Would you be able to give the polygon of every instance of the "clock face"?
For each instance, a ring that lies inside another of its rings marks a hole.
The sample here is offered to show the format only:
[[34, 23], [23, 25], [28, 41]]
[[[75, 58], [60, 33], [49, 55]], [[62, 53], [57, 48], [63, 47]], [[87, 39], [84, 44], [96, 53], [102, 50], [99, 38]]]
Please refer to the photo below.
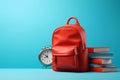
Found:
[[52, 54], [51, 49], [47, 49], [43, 50], [40, 54], [39, 58], [41, 62], [45, 65], [50, 65], [52, 62]]

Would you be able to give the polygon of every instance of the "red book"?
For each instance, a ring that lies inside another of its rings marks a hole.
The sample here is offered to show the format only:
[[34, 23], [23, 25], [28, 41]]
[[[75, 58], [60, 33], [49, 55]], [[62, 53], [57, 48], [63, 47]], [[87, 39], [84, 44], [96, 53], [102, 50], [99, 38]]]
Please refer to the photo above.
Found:
[[104, 58], [106, 59], [98, 58], [94, 58], [92, 59], [91, 60], [90, 58], [89, 63], [94, 64], [111, 64], [111, 59], [108, 59]]
[[107, 47], [89, 47], [87, 48], [89, 53], [100, 52], [108, 52], [109, 50], [109, 48]]
[[98, 72], [113, 72], [117, 71], [116, 68], [117, 67], [109, 67], [105, 68], [99, 67], [93, 67], [89, 69], [91, 70], [89, 71]]

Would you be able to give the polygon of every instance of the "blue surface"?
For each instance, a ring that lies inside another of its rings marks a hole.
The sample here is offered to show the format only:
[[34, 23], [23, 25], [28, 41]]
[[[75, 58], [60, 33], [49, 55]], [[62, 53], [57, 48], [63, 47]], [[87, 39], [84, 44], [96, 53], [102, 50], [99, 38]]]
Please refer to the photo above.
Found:
[[[110, 47], [110, 51], [114, 53], [113, 64], [116, 64], [118, 68], [119, 66], [120, 68], [120, 36], [119, 38], [120, 30], [120, 0], [0, 0], [0, 68], [37, 68], [41, 67], [41, 63], [40, 65], [38, 58], [38, 55], [42, 47], [46, 45], [51, 44], [51, 38], [53, 30], [58, 27], [65, 24], [67, 19], [71, 16], [75, 16], [79, 19], [80, 23], [84, 28], [86, 30], [87, 38], [87, 46], [108, 46]], [[93, 75], [95, 74], [91, 74], [89, 75]], [[79, 76], [81, 75], [76, 75]]]
[[66, 72], [57, 72], [53, 71], [50, 69], [0, 69], [0, 80], [120, 80], [120, 72], [116, 72], [104, 73], [88, 72], [84, 73], [74, 73], [70, 72], [72, 73]]

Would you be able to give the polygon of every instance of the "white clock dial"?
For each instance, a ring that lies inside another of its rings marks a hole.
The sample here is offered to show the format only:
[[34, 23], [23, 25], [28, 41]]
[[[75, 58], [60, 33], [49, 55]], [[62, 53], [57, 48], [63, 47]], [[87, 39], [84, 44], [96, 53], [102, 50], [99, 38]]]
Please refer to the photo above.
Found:
[[39, 58], [41, 62], [45, 65], [50, 65], [52, 62], [52, 54], [51, 49], [47, 49], [43, 50], [40, 54]]

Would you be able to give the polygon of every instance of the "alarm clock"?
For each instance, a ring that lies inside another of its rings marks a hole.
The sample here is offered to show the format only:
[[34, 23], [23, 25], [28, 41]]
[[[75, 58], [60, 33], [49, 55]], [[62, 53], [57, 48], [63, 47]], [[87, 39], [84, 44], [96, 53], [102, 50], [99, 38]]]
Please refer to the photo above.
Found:
[[47, 68], [51, 67], [52, 61], [52, 51], [50, 47], [44, 47], [41, 51], [39, 55], [39, 59], [42, 65], [43, 65], [42, 68]]

